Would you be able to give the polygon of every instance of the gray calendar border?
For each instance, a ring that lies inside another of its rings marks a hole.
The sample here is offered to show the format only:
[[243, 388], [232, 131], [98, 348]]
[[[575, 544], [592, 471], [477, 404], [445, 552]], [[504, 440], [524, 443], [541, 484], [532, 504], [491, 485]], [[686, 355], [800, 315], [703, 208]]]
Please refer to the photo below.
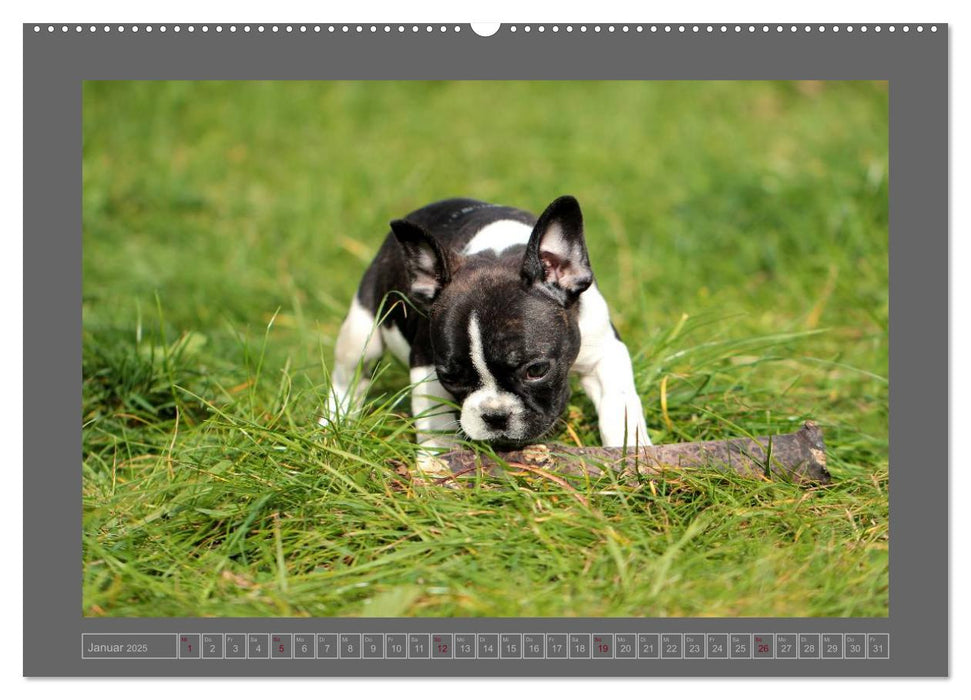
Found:
[[[444, 32], [369, 32], [370, 22], [361, 31], [297, 31], [233, 32], [195, 24], [194, 32], [124, 31], [60, 31], [24, 24], [24, 674], [31, 676], [363, 675], [736, 676], [941, 676], [949, 672], [949, 585], [948, 198], [949, 62], [947, 24], [905, 33], [901, 24], [867, 31], [784, 25], [785, 31], [718, 31], [679, 30], [655, 32], [593, 30], [510, 32], [507, 25], [490, 38], [477, 37], [467, 24]], [[889, 80], [890, 90], [890, 354], [892, 487], [890, 491], [890, 617], [873, 619], [321, 619], [90, 619], [81, 617], [80, 475], [81, 199], [81, 81], [96, 79], [379, 79], [796, 79]], [[625, 660], [393, 660], [240, 662], [232, 659], [194, 661], [80, 660], [76, 651], [80, 633], [109, 632], [466, 632], [568, 632], [890, 632], [893, 659], [849, 663], [837, 661]]]

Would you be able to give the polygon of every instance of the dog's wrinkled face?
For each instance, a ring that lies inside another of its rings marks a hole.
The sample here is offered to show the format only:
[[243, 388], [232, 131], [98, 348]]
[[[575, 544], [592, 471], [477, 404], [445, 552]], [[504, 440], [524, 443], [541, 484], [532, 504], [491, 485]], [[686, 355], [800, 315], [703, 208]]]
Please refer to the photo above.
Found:
[[[458, 276], [442, 293], [431, 311], [431, 331], [436, 373], [439, 381], [461, 406], [460, 426], [469, 438], [504, 445], [517, 445], [535, 441], [549, 431], [565, 408], [570, 395], [569, 371], [579, 351], [580, 335], [575, 316], [541, 292], [525, 289], [518, 275], [472, 272]], [[480, 294], [470, 295], [466, 289], [476, 289]]]
[[445, 248], [441, 242], [407, 219], [390, 222], [401, 247], [410, 282], [409, 297], [430, 318], [429, 339], [438, 381], [461, 405], [460, 425], [469, 438], [507, 445], [524, 444], [542, 437], [551, 428], [566, 406], [570, 391], [568, 375], [581, 347], [578, 320], [578, 298], [593, 282], [579, 206], [572, 196], [555, 200], [538, 219], [525, 245], [512, 246], [493, 255], [465, 254]]

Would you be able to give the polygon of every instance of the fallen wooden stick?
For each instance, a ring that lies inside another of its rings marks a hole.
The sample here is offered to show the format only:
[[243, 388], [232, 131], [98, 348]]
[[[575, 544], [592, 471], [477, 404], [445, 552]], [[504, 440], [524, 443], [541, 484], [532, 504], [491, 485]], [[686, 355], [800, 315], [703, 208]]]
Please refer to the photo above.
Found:
[[665, 444], [638, 448], [611, 448], [532, 445], [522, 449], [496, 453], [501, 461], [467, 450], [452, 451], [439, 456], [452, 472], [438, 481], [448, 481], [480, 471], [495, 476], [502, 474], [507, 464], [509, 468], [533, 472], [540, 470], [559, 476], [600, 478], [609, 469], [617, 472], [622, 480], [636, 481], [639, 476], [656, 476], [676, 470], [699, 470], [732, 471], [748, 476], [771, 477], [775, 475], [794, 482], [826, 484], [830, 482], [830, 475], [826, 468], [826, 452], [821, 431], [815, 423], [808, 420], [798, 432], [767, 437], [734, 439], [717, 441]]

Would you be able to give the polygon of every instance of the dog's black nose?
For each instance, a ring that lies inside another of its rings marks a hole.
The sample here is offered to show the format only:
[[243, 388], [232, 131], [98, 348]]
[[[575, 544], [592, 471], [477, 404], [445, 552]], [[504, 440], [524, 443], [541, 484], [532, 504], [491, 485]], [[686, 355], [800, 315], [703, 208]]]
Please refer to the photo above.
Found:
[[504, 430], [507, 426], [509, 417], [507, 413], [482, 413], [481, 416], [483, 420], [490, 429], [495, 430]]

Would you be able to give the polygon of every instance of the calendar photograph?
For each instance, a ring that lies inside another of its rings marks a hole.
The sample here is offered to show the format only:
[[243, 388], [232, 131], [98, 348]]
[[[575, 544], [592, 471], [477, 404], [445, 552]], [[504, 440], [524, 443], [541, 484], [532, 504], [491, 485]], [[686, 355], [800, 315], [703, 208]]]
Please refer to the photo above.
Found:
[[698, 618], [883, 618], [889, 615], [889, 89], [887, 81], [537, 81], [88, 81], [82, 96], [82, 615], [86, 618]]

